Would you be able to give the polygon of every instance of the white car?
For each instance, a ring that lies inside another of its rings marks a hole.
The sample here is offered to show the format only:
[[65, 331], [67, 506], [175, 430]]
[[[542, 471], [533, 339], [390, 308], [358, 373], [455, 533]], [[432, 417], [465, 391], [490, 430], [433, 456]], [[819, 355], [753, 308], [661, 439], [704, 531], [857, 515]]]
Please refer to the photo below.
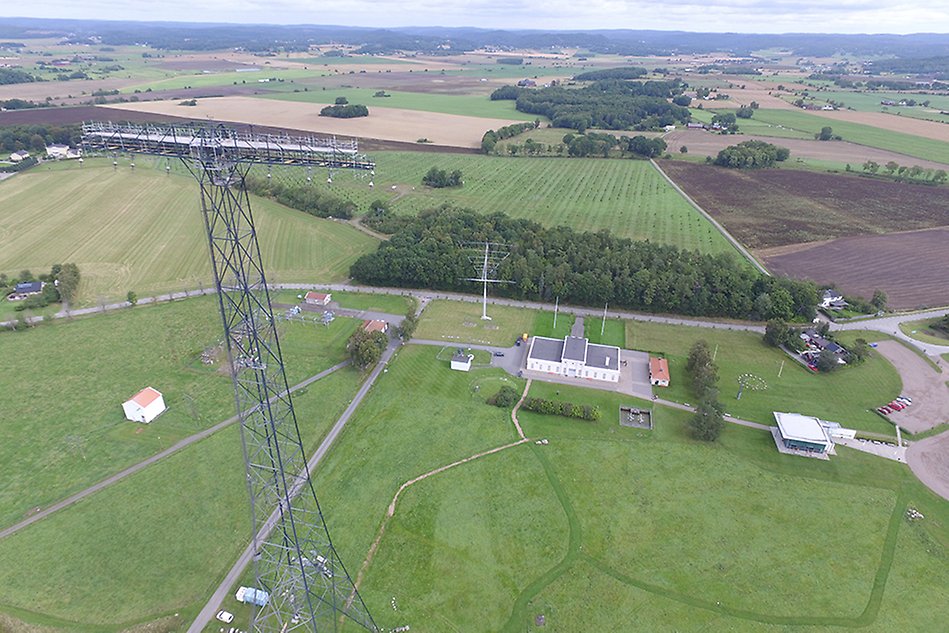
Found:
[[233, 614], [225, 610], [221, 610], [216, 614], [216, 618], [221, 621], [225, 623], [231, 623], [234, 618]]

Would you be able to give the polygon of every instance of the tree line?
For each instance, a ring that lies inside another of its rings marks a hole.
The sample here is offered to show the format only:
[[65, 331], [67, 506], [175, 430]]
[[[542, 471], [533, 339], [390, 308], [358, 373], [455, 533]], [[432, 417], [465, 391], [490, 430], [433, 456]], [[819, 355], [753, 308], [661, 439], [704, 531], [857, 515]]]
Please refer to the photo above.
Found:
[[494, 292], [505, 297], [552, 302], [558, 296], [562, 302], [594, 306], [608, 305], [629, 309], [702, 316], [796, 320], [813, 318], [818, 300], [818, 289], [812, 282], [763, 276], [730, 254], [709, 255], [648, 242], [619, 238], [607, 232], [578, 232], [566, 226], [548, 228], [526, 219], [513, 219], [501, 213], [486, 215], [448, 205], [397, 221], [398, 231], [374, 252], [360, 257], [350, 268], [352, 279], [372, 285], [425, 288], [469, 292], [478, 290], [474, 284], [463, 279], [471, 276], [468, 254], [459, 244], [489, 240], [510, 245], [511, 255], [496, 272], [500, 279], [514, 283], [500, 285]]
[[680, 80], [639, 82], [616, 80], [602, 80], [578, 89], [555, 86], [539, 89], [520, 88], [513, 86], [502, 87], [490, 94], [492, 100], [516, 100], [516, 110], [548, 117], [554, 127], [571, 128], [582, 132], [591, 127], [614, 130], [653, 130], [677, 123], [683, 124], [689, 121], [691, 116], [687, 108], [670, 103], [669, 99], [682, 93], [686, 87]]
[[715, 165], [732, 168], [745, 169], [773, 167], [776, 162], [786, 161], [791, 152], [786, 148], [762, 141], [750, 140], [720, 150], [714, 162]]
[[434, 188], [443, 188], [460, 187], [463, 183], [461, 171], [456, 169], [450, 172], [433, 166], [422, 178], [422, 184]]
[[245, 179], [245, 186], [248, 192], [274, 200], [279, 203], [321, 218], [331, 217], [345, 219], [351, 219], [357, 211], [357, 206], [352, 202], [321, 191], [314, 187], [291, 187], [264, 177], [249, 174]]
[[688, 425], [694, 438], [706, 441], [716, 441], [725, 425], [724, 414], [724, 406], [719, 402], [718, 369], [706, 340], [699, 340], [694, 343], [690, 350], [686, 366], [686, 372], [691, 382], [691, 388], [699, 403]]
[[482, 136], [481, 149], [485, 154], [489, 154], [494, 150], [497, 143], [500, 140], [511, 138], [527, 131], [538, 128], [540, 124], [539, 119], [532, 122], [528, 122], [504, 126], [496, 130], [489, 130]]
[[621, 67], [615, 68], [583, 72], [574, 77], [575, 81], [626, 80], [638, 79], [648, 74], [648, 70], [643, 67]]
[[27, 126], [7, 126], [0, 129], [0, 150], [6, 153], [24, 150], [37, 153], [44, 152], [47, 145], [56, 144], [62, 144], [77, 146], [81, 143], [81, 131], [78, 125], [67, 125], [63, 126], [49, 125], [31, 125]]

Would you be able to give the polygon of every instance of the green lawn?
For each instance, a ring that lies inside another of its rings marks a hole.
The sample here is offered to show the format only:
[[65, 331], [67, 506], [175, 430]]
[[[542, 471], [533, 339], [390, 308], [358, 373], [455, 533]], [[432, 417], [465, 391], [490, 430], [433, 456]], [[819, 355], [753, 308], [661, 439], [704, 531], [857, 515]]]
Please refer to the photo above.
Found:
[[[371, 155], [377, 162], [374, 189], [370, 189], [365, 181], [344, 176], [336, 177], [331, 184], [315, 177], [312, 186], [352, 201], [363, 213], [374, 199], [388, 200], [398, 213], [411, 213], [449, 203], [485, 213], [504, 212], [514, 217], [527, 218], [548, 226], [566, 225], [580, 231], [608, 229], [615, 235], [673, 245], [708, 253], [735, 252], [722, 235], [678, 194], [648, 162], [629, 159], [518, 158], [476, 155], [416, 152], [375, 152]], [[420, 183], [428, 169], [436, 166], [442, 169], [463, 171], [464, 187], [449, 189], [429, 189]], [[273, 178], [284, 178], [275, 169]]]
[[[930, 630], [942, 620], [942, 588], [949, 580], [945, 559], [949, 536], [949, 508], [912, 479], [906, 467], [845, 449], [829, 463], [778, 454], [768, 433], [729, 425], [718, 444], [691, 441], [684, 428], [688, 413], [658, 407], [653, 432], [619, 427], [615, 416], [619, 404], [648, 404], [615, 393], [534, 382], [532, 394], [597, 405], [608, 414], [597, 424], [522, 412], [518, 415], [529, 437], [548, 437], [549, 446], [526, 445], [465, 464], [420, 482], [404, 492], [360, 590], [380, 627], [411, 626], [413, 631], [533, 631], [535, 616], [545, 614], [547, 631], [619, 630], [632, 620], [651, 630], [711, 630], [747, 631], [864, 626], [882, 632], [900, 622], [905, 630]], [[348, 528], [334, 538], [348, 561], [369, 550], [392, 494], [402, 481], [512, 438], [504, 413], [481, 403], [486, 387], [473, 397], [471, 386], [496, 379], [490, 370], [461, 375], [432, 362], [436, 350], [410, 346], [403, 349], [316, 476], [331, 524]], [[908, 523], [901, 517], [909, 504], [927, 515], [926, 522]], [[407, 408], [397, 404], [408, 397], [419, 406]]]
[[[0, 525], [12, 524], [36, 507], [42, 507], [78, 491], [193, 434], [235, 414], [231, 379], [216, 366], [207, 367], [199, 361], [202, 350], [216, 346], [221, 340], [220, 321], [215, 298], [207, 297], [130, 309], [71, 321], [62, 321], [16, 333], [0, 333], [0, 352], [7, 366], [0, 381], [0, 401], [5, 402], [0, 431], [0, 462], [9, 466], [0, 491]], [[281, 342], [291, 386], [347, 358], [344, 345], [359, 321], [340, 317], [329, 326], [282, 323]], [[148, 426], [125, 421], [121, 403], [149, 384], [163, 393], [168, 410]]]
[[919, 158], [945, 163], [949, 163], [949, 143], [923, 137], [881, 129], [866, 125], [831, 119], [796, 110], [759, 109], [755, 111], [754, 117], [758, 122], [781, 126], [810, 134], [812, 138], [814, 134], [819, 133], [822, 127], [831, 126], [835, 134], [850, 142], [888, 150]]
[[623, 320], [617, 319], [606, 319], [604, 322], [602, 318], [590, 317], [589, 316], [584, 319], [584, 333], [591, 343], [616, 346], [622, 349], [626, 347], [626, 326]]
[[[0, 610], [32, 625], [47, 625], [70, 631], [118, 631], [141, 622], [160, 620], [165, 625], [153, 630], [184, 631], [250, 538], [248, 502], [238, 428], [232, 426], [85, 500], [0, 543], [0, 581], [8, 588], [0, 602]], [[301, 432], [310, 452], [350, 401], [362, 379], [355, 370], [343, 369], [294, 395]]]
[[529, 331], [530, 336], [542, 336], [552, 338], [561, 338], [570, 335], [575, 318], [572, 314], [561, 312], [557, 314], [556, 321], [556, 327], [554, 327], [555, 316], [553, 312], [547, 312], [546, 311], [536, 313], [533, 326]]
[[[415, 337], [420, 339], [443, 340], [449, 343], [468, 343], [510, 346], [524, 333], [533, 334], [532, 328], [543, 313], [533, 310], [527, 310], [505, 306], [489, 304], [487, 314], [493, 319], [488, 321], [481, 320], [482, 306], [478, 303], [438, 300], [434, 300], [426, 307], [419, 322]], [[549, 325], [539, 323], [546, 335], [555, 336], [552, 332], [552, 312]], [[563, 319], [564, 315], [559, 315], [557, 333], [564, 331]]]
[[[846, 368], [831, 374], [816, 375], [781, 352], [764, 344], [761, 335], [747, 332], [667, 325], [650, 322], [630, 321], [626, 323], [626, 343], [628, 348], [663, 354], [668, 358], [671, 376], [671, 386], [657, 391], [660, 396], [674, 401], [695, 403], [696, 398], [688, 386], [688, 379], [684, 369], [689, 349], [699, 339], [707, 340], [719, 369], [720, 400], [728, 413], [737, 417], [767, 424], [773, 424], [772, 411], [795, 412], [837, 422], [848, 427], [888, 434], [893, 432], [892, 427], [872, 410], [882, 402], [899, 396], [902, 384], [897, 372], [889, 362], [875, 353], [864, 365]], [[768, 386], [762, 391], [745, 390], [740, 401], [736, 400], [739, 376], [748, 373], [760, 377]], [[845, 344], [861, 336], [872, 342], [873, 332], [845, 332], [838, 337]]]
[[[346, 97], [350, 103], [366, 105], [371, 111], [373, 107], [382, 107], [433, 112], [456, 115], [512, 120], [533, 121], [537, 119], [537, 115], [520, 112], [515, 109], [515, 102], [510, 100], [490, 100], [488, 94], [474, 95], [470, 94], [462, 95], [411, 92], [396, 90], [386, 90], [387, 97], [376, 97], [372, 96], [380, 89], [332, 88], [322, 89], [309, 88], [306, 92], [284, 92], [262, 95], [263, 98], [310, 103], [321, 103], [332, 104], [337, 97]], [[293, 85], [284, 84], [283, 89], [293, 88]]]
[[[54, 263], [76, 262], [82, 277], [78, 306], [96, 304], [100, 300], [123, 299], [130, 289], [142, 297], [155, 293], [211, 286], [211, 271], [197, 185], [192, 179], [145, 167], [150, 161], [140, 161], [134, 173], [124, 160], [116, 172], [108, 160], [89, 160], [80, 168], [74, 160], [51, 168], [41, 167], [0, 183], [0, 271], [13, 275], [25, 268], [44, 273]], [[305, 281], [316, 278], [328, 281], [344, 280], [353, 261], [376, 246], [377, 240], [342, 223], [322, 220], [254, 196], [252, 203], [264, 263], [270, 282]]]
[[908, 336], [924, 342], [940, 345], [949, 345], [949, 336], [938, 330], [933, 329], [931, 326], [943, 318], [939, 317], [915, 321], [903, 322], [899, 324], [900, 330]]
[[[365, 293], [341, 291], [331, 291], [332, 301], [337, 303], [343, 308], [380, 312], [397, 315], [404, 315], [415, 303], [415, 299], [410, 296], [396, 295], [377, 293]], [[272, 301], [282, 303], [298, 303], [302, 301], [301, 297], [305, 295], [306, 290], [281, 290], [272, 294]], [[319, 292], [326, 292], [326, 290], [315, 286], [313, 290]]]

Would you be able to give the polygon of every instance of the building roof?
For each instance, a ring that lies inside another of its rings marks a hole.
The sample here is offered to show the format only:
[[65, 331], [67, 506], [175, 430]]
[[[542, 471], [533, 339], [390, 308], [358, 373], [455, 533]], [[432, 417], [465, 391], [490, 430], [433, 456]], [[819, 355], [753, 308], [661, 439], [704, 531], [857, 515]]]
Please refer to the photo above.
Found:
[[617, 370], [619, 369], [619, 361], [620, 351], [618, 347], [595, 344], [588, 344], [586, 352], [586, 366], [595, 368]]
[[320, 301], [324, 301], [331, 297], [331, 294], [314, 292], [315, 291], [308, 291], [305, 296], [305, 300], [314, 299]]
[[787, 440], [795, 440], [813, 443], [827, 444], [831, 443], [826, 431], [817, 418], [793, 413], [772, 412], [776, 420], [781, 436]]
[[651, 377], [658, 380], [670, 381], [670, 377], [667, 359], [649, 356], [649, 372]]
[[574, 336], [567, 336], [564, 341], [564, 346], [562, 356], [560, 360], [570, 360], [584, 362], [586, 361], [588, 343], [588, 339]]
[[33, 281], [29, 282], [21, 282], [16, 284], [15, 288], [15, 292], [20, 293], [36, 293], [42, 291], [42, 282], [38, 281]]
[[142, 390], [133, 396], [130, 400], [134, 402], [141, 407], [147, 407], [158, 398], [162, 396], [162, 394], [153, 388], [147, 387]]
[[11, 158], [13, 157], [26, 158], [30, 156], [29, 152], [25, 150], [19, 150], [21, 151], [16, 151], [10, 154]]
[[842, 294], [838, 291], [833, 289], [826, 289], [823, 294], [823, 299], [826, 300], [842, 298]]
[[469, 363], [473, 360], [473, 355], [460, 352], [456, 352], [451, 359], [452, 362]]
[[363, 329], [367, 332], [385, 332], [388, 326], [387, 321], [379, 320], [365, 320], [363, 324]]
[[564, 341], [545, 337], [535, 336], [528, 353], [529, 358], [543, 360], [553, 362], [561, 362], [563, 355]]

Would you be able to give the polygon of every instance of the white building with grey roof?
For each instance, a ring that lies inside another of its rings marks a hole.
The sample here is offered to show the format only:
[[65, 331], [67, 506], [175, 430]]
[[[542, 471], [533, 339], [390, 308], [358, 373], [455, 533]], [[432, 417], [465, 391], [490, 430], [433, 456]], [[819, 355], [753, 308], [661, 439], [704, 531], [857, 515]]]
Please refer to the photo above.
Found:
[[617, 383], [620, 378], [620, 349], [616, 347], [589, 343], [587, 338], [576, 336], [568, 336], [561, 340], [546, 337], [534, 336], [531, 340], [527, 358], [527, 370], [555, 374], [575, 378], [582, 378]]

